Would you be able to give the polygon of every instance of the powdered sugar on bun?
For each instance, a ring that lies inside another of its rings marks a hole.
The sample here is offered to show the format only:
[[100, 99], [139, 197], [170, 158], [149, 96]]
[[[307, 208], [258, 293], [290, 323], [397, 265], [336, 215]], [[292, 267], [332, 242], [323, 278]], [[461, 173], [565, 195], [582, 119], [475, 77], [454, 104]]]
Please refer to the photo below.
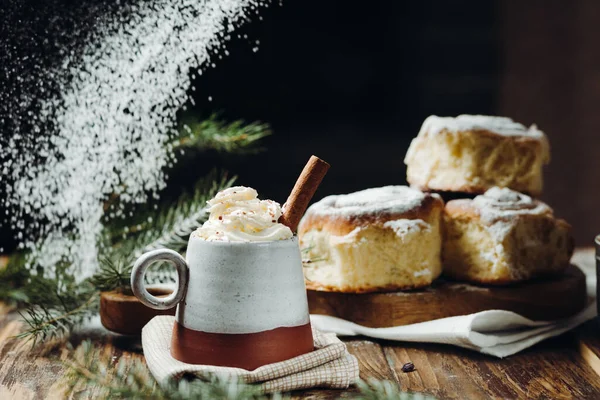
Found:
[[428, 197], [435, 197], [439, 199], [438, 194], [428, 194], [406, 186], [386, 186], [384, 187], [368, 189], [348, 194], [328, 196], [308, 208], [306, 216], [326, 216], [349, 217], [374, 216], [396, 214], [405, 214], [419, 209]]
[[505, 117], [477, 115], [460, 115], [456, 117], [441, 117], [433, 115], [425, 120], [418, 135], [433, 135], [438, 134], [444, 131], [449, 132], [474, 131], [486, 131], [500, 135], [507, 136], [517, 136], [543, 139], [546, 135], [534, 125], [528, 128], [521, 124], [512, 120], [511, 118]]
[[416, 219], [412, 220], [408, 219], [399, 219], [397, 220], [391, 220], [384, 223], [384, 227], [392, 229], [399, 237], [403, 238], [410, 233], [414, 232], [418, 232], [427, 230], [431, 230], [431, 225], [421, 219]]
[[485, 194], [475, 197], [472, 204], [479, 209], [480, 215], [483, 221], [491, 223], [501, 220], [505, 220], [517, 215], [530, 214], [553, 214], [553, 210], [547, 205], [526, 195], [512, 190], [508, 188], [493, 187], [486, 191]]
[[329, 196], [310, 206], [299, 225], [298, 234], [301, 249], [305, 249], [304, 257], [312, 261], [304, 267], [307, 288], [315, 290], [337, 291], [354, 293], [399, 290], [428, 286], [441, 272], [441, 220], [444, 203], [439, 195], [426, 193], [406, 186], [385, 186], [343, 195]]
[[473, 200], [463, 199], [450, 201], [446, 206], [446, 210], [453, 214], [453, 210], [460, 212], [471, 210], [475, 211], [481, 221], [485, 224], [488, 231], [495, 239], [501, 242], [511, 231], [521, 217], [529, 215], [546, 215], [553, 218], [553, 210], [546, 204], [519, 192], [514, 191], [508, 188], [493, 187], [489, 189], [482, 195], [477, 196]]
[[552, 276], [561, 273], [571, 257], [574, 245], [569, 224], [565, 221], [554, 217], [552, 209], [544, 203], [507, 188], [493, 187], [473, 200], [467, 199], [452, 200], [447, 203], [444, 214], [444, 236], [443, 249], [445, 274], [454, 278], [471, 282], [491, 284], [505, 284], [545, 276]]

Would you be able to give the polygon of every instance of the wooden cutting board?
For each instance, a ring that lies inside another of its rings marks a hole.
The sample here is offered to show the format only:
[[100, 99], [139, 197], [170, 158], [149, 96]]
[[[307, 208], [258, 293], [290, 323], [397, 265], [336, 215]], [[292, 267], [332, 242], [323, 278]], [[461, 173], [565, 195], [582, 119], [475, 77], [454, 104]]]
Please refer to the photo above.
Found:
[[512, 311], [534, 320], [551, 320], [563, 318], [573, 315], [585, 307], [587, 300], [585, 274], [577, 267], [571, 264], [560, 277], [508, 286], [478, 286], [439, 279], [430, 287], [418, 290], [381, 293], [354, 294], [308, 290], [309, 313], [330, 315], [348, 320], [369, 327], [386, 327], [412, 324], [447, 317], [470, 314], [486, 310], [496, 309]]

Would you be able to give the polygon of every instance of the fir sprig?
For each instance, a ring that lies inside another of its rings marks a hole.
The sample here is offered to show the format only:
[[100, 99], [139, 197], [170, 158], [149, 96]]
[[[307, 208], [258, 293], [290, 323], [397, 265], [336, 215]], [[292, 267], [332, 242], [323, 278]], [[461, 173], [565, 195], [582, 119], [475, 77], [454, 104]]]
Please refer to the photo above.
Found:
[[159, 386], [150, 373], [144, 362], [138, 359], [130, 359], [122, 358], [114, 368], [109, 368], [111, 364], [111, 354], [106, 352], [99, 352], [90, 341], [84, 341], [71, 355], [65, 363], [68, 368], [67, 375], [67, 395], [71, 398], [86, 397], [92, 390], [95, 398], [126, 399], [214, 399], [243, 400], [282, 399], [281, 394], [270, 397], [261, 394], [259, 388], [255, 385], [242, 384], [234, 379], [214, 376], [207, 380], [198, 379], [174, 381], [163, 387]]
[[90, 279], [91, 284], [99, 291], [110, 291], [119, 288], [127, 289], [130, 284], [130, 279], [132, 267], [132, 263], [128, 263], [121, 259], [117, 260], [114, 260], [110, 258], [102, 258], [100, 261], [100, 268]]
[[253, 154], [262, 151], [263, 147], [257, 147], [257, 142], [267, 136], [272, 134], [269, 124], [258, 122], [247, 123], [242, 120], [238, 120], [233, 122], [226, 122], [219, 117], [219, 114], [212, 114], [209, 118], [201, 121], [191, 117], [185, 118], [181, 126], [179, 139], [174, 144], [174, 148], [189, 148], [212, 149], [219, 151], [230, 153], [236, 153]]
[[[136, 358], [121, 358], [115, 367], [112, 367], [112, 354], [92, 345], [91, 341], [85, 341], [74, 350], [64, 363], [67, 367], [66, 395], [70, 398], [87, 397], [92, 391], [95, 398], [126, 399], [206, 399], [249, 400], [278, 399], [289, 398], [284, 394], [278, 393], [267, 395], [262, 394], [258, 385], [245, 384], [231, 377], [222, 377], [214, 375], [205, 380], [192, 378], [173, 381], [162, 387], [157, 384], [143, 360]], [[434, 398], [420, 394], [402, 392], [398, 383], [390, 381], [360, 380], [357, 384], [357, 391], [345, 394], [344, 398], [367, 400], [425, 400]]]
[[[18, 254], [10, 258], [9, 263], [5, 268], [0, 268], [0, 300], [27, 308], [21, 313], [28, 329], [20, 335], [35, 342], [65, 336], [91, 316], [97, 314], [99, 291], [118, 289], [128, 290], [132, 262], [145, 251], [164, 247], [179, 251], [184, 250], [190, 233], [204, 222], [207, 216], [206, 201], [213, 197], [218, 191], [231, 186], [235, 178], [228, 178], [226, 174], [212, 172], [199, 182], [191, 195], [184, 195], [174, 204], [150, 207], [130, 207], [119, 203], [120, 197], [118, 192], [109, 198], [105, 205], [106, 218], [103, 222], [105, 226], [99, 246], [101, 250], [99, 271], [91, 278], [82, 283], [76, 283], [70, 271], [72, 266], [62, 262], [55, 267], [56, 273], [54, 277], [46, 277], [34, 260]], [[181, 125], [180, 134], [176, 141], [167, 145], [170, 150], [200, 150], [213, 149], [221, 152], [236, 153], [254, 153], [261, 150], [257, 145], [259, 140], [271, 134], [270, 126], [259, 122], [247, 123], [241, 120], [227, 123], [214, 114], [204, 121], [188, 117]], [[162, 282], [172, 280], [172, 268], [163, 265], [148, 274], [152, 281]], [[110, 219], [120, 207], [128, 208], [125, 214], [132, 217], [125, 219]]]
[[138, 222], [124, 228], [119, 224], [109, 223], [106, 228], [106, 235], [112, 239], [106, 255], [112, 259], [124, 259], [134, 260], [144, 252], [159, 248], [169, 248], [179, 252], [185, 248], [189, 234], [206, 220], [207, 214], [206, 201], [215, 196], [217, 192], [232, 185], [236, 177], [228, 177], [227, 173], [213, 171], [199, 181], [191, 195], [184, 193], [175, 203], [148, 209], [139, 208], [135, 212]]
[[[195, 229], [203, 223], [206, 218], [206, 201], [213, 197], [219, 191], [232, 185], [236, 177], [230, 178], [224, 173], [212, 172], [199, 182], [192, 195], [183, 194], [174, 204], [159, 207], [156, 211], [152, 208], [138, 211], [136, 215], [144, 221], [137, 225], [139, 230], [129, 230], [125, 236], [114, 232], [120, 229], [108, 224], [105, 234], [112, 241], [100, 260], [100, 268], [90, 279], [78, 284], [71, 276], [61, 272], [65, 268], [58, 268], [57, 279], [49, 279], [36, 275], [30, 275], [26, 278], [27, 284], [21, 288], [28, 288], [22, 295], [30, 306], [20, 314], [29, 328], [19, 336], [36, 342], [63, 337], [98, 313], [99, 292], [119, 289], [128, 290], [132, 265], [136, 258], [144, 252], [154, 249], [164, 247], [179, 251], [185, 249], [189, 235]], [[171, 265], [166, 264], [148, 273], [151, 282], [174, 281]], [[28, 270], [16, 268], [11, 274], [21, 271]]]
[[[118, 232], [123, 228], [107, 227], [108, 231], [113, 231], [112, 236], [116, 242], [110, 246], [100, 261], [100, 269], [92, 278], [93, 284], [100, 290], [112, 290], [118, 288], [129, 289], [129, 277], [133, 263], [144, 252], [160, 248], [167, 248], [177, 251], [185, 250], [189, 236], [195, 229], [204, 223], [208, 215], [206, 202], [215, 196], [217, 192], [231, 186], [235, 182], [236, 176], [229, 178], [226, 173], [212, 172], [198, 182], [192, 194], [184, 194], [173, 204], [155, 209], [140, 210], [136, 213], [143, 221], [128, 229], [124, 241]], [[151, 282], [163, 282], [174, 281], [174, 272], [169, 263], [164, 263], [149, 271], [146, 278]]]
[[28, 327], [25, 331], [18, 335], [19, 338], [23, 338], [32, 341], [34, 346], [38, 343], [53, 339], [61, 339], [68, 335], [75, 327], [80, 325], [89, 320], [98, 313], [99, 299], [99, 294], [89, 282], [78, 284], [76, 289], [73, 285], [63, 291], [50, 292], [51, 296], [56, 297], [50, 303], [38, 303], [19, 313]]

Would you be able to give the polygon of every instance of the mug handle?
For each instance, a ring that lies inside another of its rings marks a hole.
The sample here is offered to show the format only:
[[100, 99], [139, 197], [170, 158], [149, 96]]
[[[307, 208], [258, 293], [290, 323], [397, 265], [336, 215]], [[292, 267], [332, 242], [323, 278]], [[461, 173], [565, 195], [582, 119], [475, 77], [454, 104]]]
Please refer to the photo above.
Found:
[[[134, 295], [145, 305], [151, 308], [159, 310], [166, 310], [173, 307], [182, 300], [185, 294], [187, 286], [189, 273], [187, 264], [185, 260], [181, 255], [174, 251], [169, 249], [157, 249], [145, 253], [137, 259], [133, 267], [131, 275], [131, 285]], [[178, 285], [176, 290], [166, 297], [160, 298], [154, 296], [147, 291], [144, 282], [144, 277], [148, 267], [153, 263], [158, 261], [167, 261], [173, 264], [176, 268]]]

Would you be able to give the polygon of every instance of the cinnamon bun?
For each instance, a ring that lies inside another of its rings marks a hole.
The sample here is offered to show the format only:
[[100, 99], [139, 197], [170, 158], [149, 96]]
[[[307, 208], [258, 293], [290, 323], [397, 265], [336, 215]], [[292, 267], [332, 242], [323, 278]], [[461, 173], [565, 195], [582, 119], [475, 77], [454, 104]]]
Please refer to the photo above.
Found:
[[444, 238], [442, 255], [444, 266], [444, 274], [460, 280], [489, 284], [503, 284], [524, 281], [535, 277], [560, 274], [568, 264], [574, 249], [574, 243], [571, 233], [571, 226], [565, 221], [554, 217], [552, 209], [544, 203], [521, 193], [505, 188], [494, 187], [473, 199], [452, 200], [446, 204], [444, 212]]
[[427, 286], [441, 274], [441, 216], [444, 204], [439, 195], [426, 193], [404, 186], [386, 186], [343, 195], [329, 196], [314, 204], [308, 209], [299, 226], [298, 234], [305, 261], [305, 275], [307, 288], [317, 290], [360, 293], [366, 292], [400, 290]]
[[479, 194], [494, 186], [506, 187], [538, 197], [542, 192], [542, 167], [551, 160], [547, 136], [534, 125], [528, 128], [510, 118], [476, 115], [460, 115], [456, 118], [431, 116], [425, 120], [417, 137], [412, 141], [404, 161], [407, 166], [407, 180], [412, 186], [425, 190], [459, 192]]

